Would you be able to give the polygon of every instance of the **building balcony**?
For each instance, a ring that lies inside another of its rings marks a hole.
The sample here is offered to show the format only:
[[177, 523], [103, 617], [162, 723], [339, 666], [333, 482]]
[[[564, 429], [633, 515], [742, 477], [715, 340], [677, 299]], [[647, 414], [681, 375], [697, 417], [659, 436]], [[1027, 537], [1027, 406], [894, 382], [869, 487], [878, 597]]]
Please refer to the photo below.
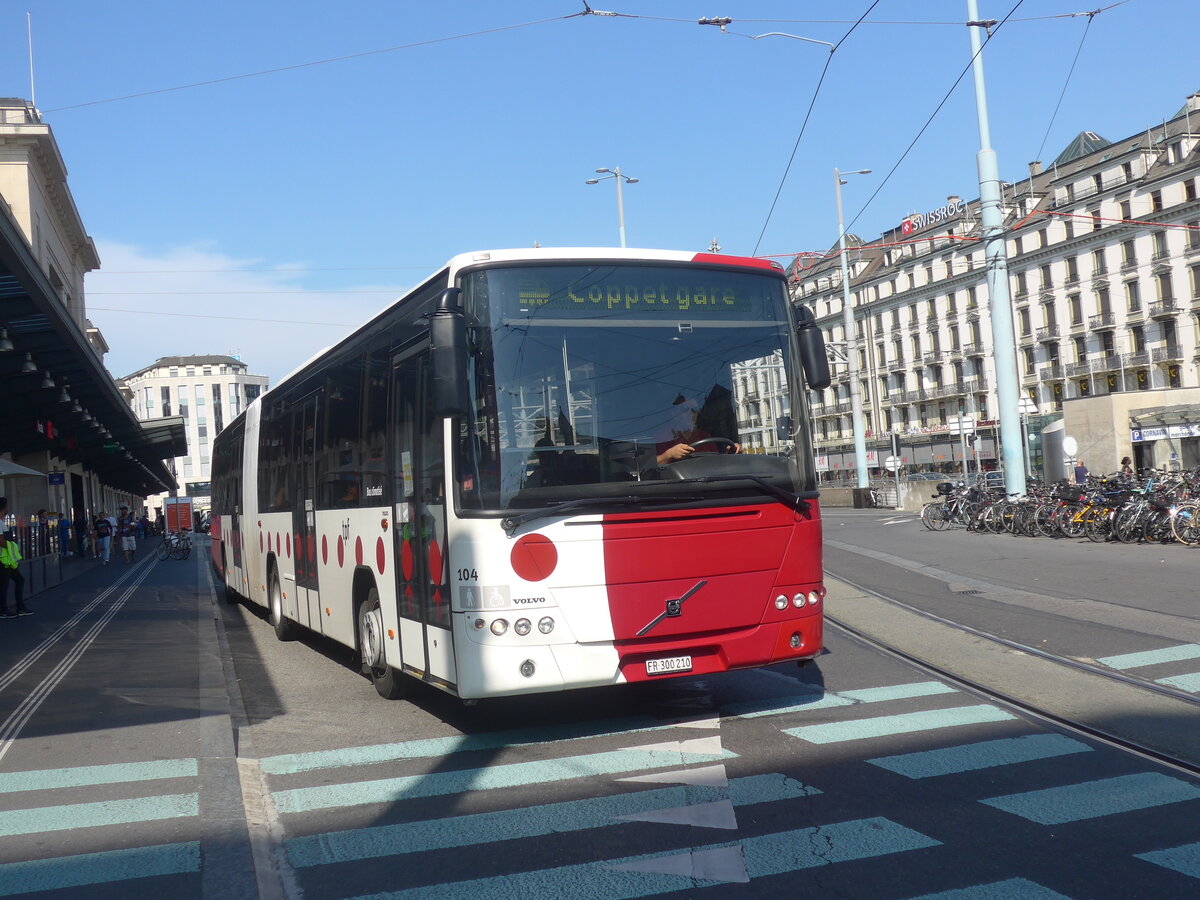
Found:
[[1148, 352], [1145, 350], [1124, 354], [1121, 358], [1122, 367], [1129, 368], [1148, 365], [1150, 360]]
[[1067, 377], [1074, 377], [1082, 375], [1090, 374], [1092, 367], [1091, 362], [1087, 360], [1083, 360], [1066, 365], [1065, 370]]
[[1116, 325], [1114, 312], [1104, 312], [1090, 317], [1089, 322], [1089, 328], [1094, 331], [1099, 330], [1110, 330], [1115, 329]]
[[1183, 361], [1183, 355], [1181, 349], [1177, 346], [1152, 347], [1151, 354], [1151, 360], [1155, 363], [1177, 363]]
[[964, 354], [969, 357], [980, 356], [984, 355], [984, 351], [982, 343], [978, 342], [973, 342], [964, 344], [963, 349]]
[[1167, 319], [1178, 315], [1180, 311], [1173, 298], [1152, 302], [1149, 307], [1149, 316], [1153, 319]]
[[1063, 365], [1057, 362], [1042, 366], [1038, 370], [1038, 378], [1043, 381], [1060, 379], [1064, 377]]
[[905, 396], [905, 402], [910, 403], [923, 401], [929, 399], [928, 392], [924, 389], [917, 389], [919, 390], [908, 391]]
[[1101, 356], [1091, 361], [1093, 371], [1098, 372], [1107, 372], [1122, 369], [1122, 358], [1120, 354], [1114, 353], [1106, 353]]
[[911, 332], [915, 333], [920, 331], [921, 324], [918, 319], [915, 318], [909, 322], [908, 329]]
[[939, 350], [926, 352], [922, 358], [925, 365], [935, 365], [941, 363], [944, 359], [944, 354]]
[[886, 369], [891, 372], [904, 371], [906, 368], [906, 363], [902, 358], [898, 358], [887, 361]]
[[1060, 337], [1060, 330], [1058, 325], [1050, 325], [1037, 329], [1036, 340], [1040, 342], [1057, 341]]

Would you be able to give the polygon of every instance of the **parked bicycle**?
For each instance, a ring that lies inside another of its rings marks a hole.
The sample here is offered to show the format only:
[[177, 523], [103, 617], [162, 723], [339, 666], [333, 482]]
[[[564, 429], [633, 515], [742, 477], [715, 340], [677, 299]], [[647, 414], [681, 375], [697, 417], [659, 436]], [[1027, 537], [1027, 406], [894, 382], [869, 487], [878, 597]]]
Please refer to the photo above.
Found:
[[187, 559], [190, 554], [192, 546], [191, 533], [186, 532], [168, 532], [164, 534], [163, 540], [157, 550], [159, 560], [165, 560], [169, 557], [181, 560]]

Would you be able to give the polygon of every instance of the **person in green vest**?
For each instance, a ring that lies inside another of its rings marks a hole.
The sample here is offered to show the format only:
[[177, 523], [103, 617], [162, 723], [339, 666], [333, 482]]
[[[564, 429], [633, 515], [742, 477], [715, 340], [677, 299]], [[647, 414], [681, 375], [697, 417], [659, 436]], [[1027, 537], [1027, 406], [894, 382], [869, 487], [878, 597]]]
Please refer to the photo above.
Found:
[[[19, 569], [19, 564], [22, 557], [17, 543], [10, 532], [0, 532], [0, 617], [9, 618], [20, 616], [32, 615], [32, 610], [27, 609], [23, 599], [24, 578]], [[15, 605], [15, 612], [9, 613], [7, 598], [9, 580], [14, 583]]]

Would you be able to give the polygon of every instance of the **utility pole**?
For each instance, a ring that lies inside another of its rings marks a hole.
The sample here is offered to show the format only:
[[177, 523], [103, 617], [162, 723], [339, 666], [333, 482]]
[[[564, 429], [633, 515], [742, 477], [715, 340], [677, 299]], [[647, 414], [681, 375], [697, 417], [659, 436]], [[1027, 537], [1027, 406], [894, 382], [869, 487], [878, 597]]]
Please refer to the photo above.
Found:
[[1018, 403], [1019, 388], [1015, 352], [1015, 342], [1009, 286], [997, 157], [991, 146], [983, 68], [980, 33], [996, 23], [979, 19], [977, 0], [967, 0], [968, 26], [973, 57], [972, 63], [980, 145], [977, 161], [981, 207], [980, 211], [993, 337], [993, 353], [997, 384], [997, 396], [1006, 490], [1010, 494], [1024, 494], [1026, 490], [1026, 474], [1022, 450], [1021, 418]]

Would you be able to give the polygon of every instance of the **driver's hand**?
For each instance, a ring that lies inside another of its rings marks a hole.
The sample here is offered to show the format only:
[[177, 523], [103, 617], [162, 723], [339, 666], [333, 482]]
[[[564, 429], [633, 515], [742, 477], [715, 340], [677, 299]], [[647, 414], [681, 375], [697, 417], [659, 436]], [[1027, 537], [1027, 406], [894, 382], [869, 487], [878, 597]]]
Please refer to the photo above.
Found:
[[687, 443], [678, 443], [657, 456], [657, 461], [661, 464], [673, 462], [688, 457], [696, 450]]

